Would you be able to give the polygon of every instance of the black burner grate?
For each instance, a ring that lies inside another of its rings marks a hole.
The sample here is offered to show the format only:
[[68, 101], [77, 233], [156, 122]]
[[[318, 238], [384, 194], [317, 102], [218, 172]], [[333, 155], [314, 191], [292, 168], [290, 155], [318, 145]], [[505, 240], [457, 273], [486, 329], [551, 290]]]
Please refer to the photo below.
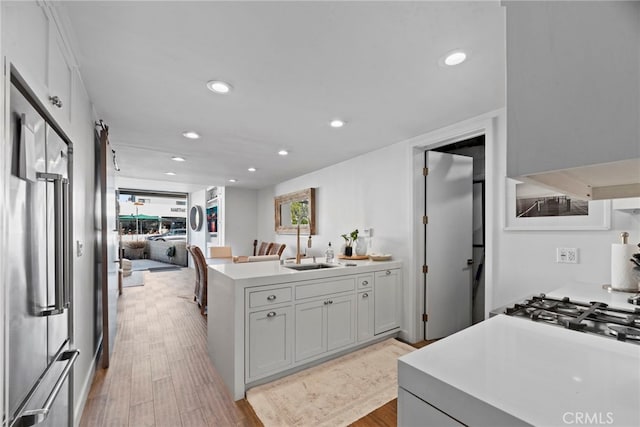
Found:
[[620, 341], [632, 342], [640, 344], [640, 307], [630, 310], [609, 307], [606, 303], [598, 302], [591, 302], [587, 303], [574, 301], [567, 297], [559, 299], [540, 294], [505, 309], [504, 313], [511, 316], [526, 317], [535, 321], [557, 325], [573, 330], [613, 337]]

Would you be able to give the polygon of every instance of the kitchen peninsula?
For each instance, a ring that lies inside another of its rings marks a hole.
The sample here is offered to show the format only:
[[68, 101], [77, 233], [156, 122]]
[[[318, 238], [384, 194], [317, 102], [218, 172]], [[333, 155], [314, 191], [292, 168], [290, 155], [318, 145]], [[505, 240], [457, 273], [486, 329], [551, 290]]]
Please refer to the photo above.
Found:
[[329, 264], [310, 263], [281, 265], [278, 261], [209, 266], [208, 285], [208, 344], [209, 356], [235, 400], [244, 398], [246, 389], [308, 367], [398, 334], [400, 329], [400, 313], [402, 290], [402, 263], [398, 261], [375, 262], [369, 261]]

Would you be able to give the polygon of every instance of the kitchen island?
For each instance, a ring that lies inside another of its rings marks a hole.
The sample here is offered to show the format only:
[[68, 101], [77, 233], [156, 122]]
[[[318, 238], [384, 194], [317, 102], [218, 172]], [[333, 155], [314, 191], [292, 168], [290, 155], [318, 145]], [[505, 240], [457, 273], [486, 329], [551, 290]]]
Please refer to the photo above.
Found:
[[[398, 426], [428, 425], [535, 426], [590, 425], [639, 426], [640, 421], [640, 345], [632, 341], [622, 342], [610, 336], [596, 335], [521, 318], [500, 314], [400, 358], [398, 364]], [[604, 301], [612, 306], [633, 311], [636, 307], [624, 302], [630, 294], [610, 294], [600, 288], [594, 287], [564, 288], [549, 294], [574, 298], [590, 298], [586, 301]]]
[[[294, 264], [280, 264], [277, 260], [253, 263], [210, 265], [208, 275], [208, 344], [209, 356], [235, 400], [244, 398], [246, 389], [339, 356], [398, 334], [400, 329], [402, 285], [401, 261], [349, 261], [350, 267], [345, 262], [328, 265], [304, 263], [298, 267]], [[292, 268], [311, 268], [299, 271]]]

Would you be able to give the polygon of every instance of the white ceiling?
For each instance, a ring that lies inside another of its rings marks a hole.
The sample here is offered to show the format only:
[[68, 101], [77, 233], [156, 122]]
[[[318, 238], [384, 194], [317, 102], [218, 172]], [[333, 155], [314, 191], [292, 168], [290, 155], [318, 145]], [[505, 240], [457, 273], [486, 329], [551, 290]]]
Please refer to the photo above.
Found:
[[[262, 188], [504, 106], [505, 92], [504, 10], [497, 1], [453, 2], [296, 2], [74, 1], [57, 3], [58, 11], [67, 19], [80, 72], [99, 117], [109, 125], [111, 141], [117, 152], [122, 177], [202, 185], [230, 185], [248, 188]], [[469, 59], [460, 66], [444, 68], [437, 63], [446, 52], [459, 48], [469, 51]], [[218, 95], [206, 90], [206, 81], [220, 79], [231, 83], [234, 89], [229, 95]], [[180, 136], [184, 130], [197, 130], [203, 137], [193, 142]], [[349, 123], [342, 129], [329, 128], [328, 121], [339, 116]], [[188, 160], [180, 164], [169, 159], [176, 154]], [[277, 151], [284, 148], [291, 152], [287, 157], [278, 156]], [[254, 174], [247, 171], [248, 166], [259, 169]], [[165, 176], [166, 171], [176, 172], [176, 177]], [[236, 184], [228, 184], [229, 177], [239, 180]]]

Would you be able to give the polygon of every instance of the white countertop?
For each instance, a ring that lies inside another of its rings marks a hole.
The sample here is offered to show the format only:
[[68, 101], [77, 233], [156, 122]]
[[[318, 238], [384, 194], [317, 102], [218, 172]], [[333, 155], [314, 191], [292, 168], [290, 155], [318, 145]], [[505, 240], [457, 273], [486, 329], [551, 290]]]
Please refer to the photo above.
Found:
[[560, 288], [547, 293], [545, 295], [556, 298], [568, 297], [577, 302], [602, 302], [607, 304], [611, 307], [627, 309], [633, 310], [639, 306], [628, 303], [627, 299], [636, 294], [627, 292], [611, 291], [603, 289], [601, 285], [577, 285], [577, 284]]
[[598, 414], [605, 424], [621, 426], [640, 426], [640, 346], [513, 317], [498, 315], [405, 356], [399, 358], [399, 385], [446, 413], [469, 425], [530, 424], [538, 426], [560, 426], [575, 423], [576, 413]]
[[[281, 283], [333, 277], [349, 274], [357, 274], [387, 269], [400, 268], [403, 264], [399, 261], [342, 260], [334, 263], [335, 267], [315, 270], [298, 271], [286, 267], [296, 265], [292, 263], [281, 265], [279, 261], [270, 261], [239, 263], [230, 263], [218, 265], [209, 265], [209, 269], [214, 273], [220, 273], [233, 280], [238, 284], [252, 285], [259, 285], [276, 282]], [[313, 259], [304, 259], [302, 264], [311, 264]], [[324, 263], [322, 259], [318, 259], [316, 263]], [[353, 266], [346, 266], [347, 263], [357, 265]]]

